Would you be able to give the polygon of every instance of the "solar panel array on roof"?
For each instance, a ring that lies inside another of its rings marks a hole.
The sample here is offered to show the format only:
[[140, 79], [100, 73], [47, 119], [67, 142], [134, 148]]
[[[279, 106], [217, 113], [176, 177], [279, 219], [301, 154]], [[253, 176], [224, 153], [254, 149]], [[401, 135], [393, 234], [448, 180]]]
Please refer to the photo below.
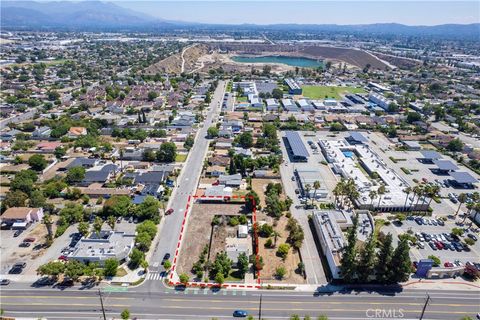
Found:
[[439, 170], [449, 171], [453, 171], [458, 170], [458, 167], [452, 162], [448, 160], [434, 160], [433, 163], [437, 166]]
[[430, 159], [432, 160], [437, 159], [441, 159], [442, 157], [438, 152], [430, 150], [424, 150], [420, 151], [425, 159]]
[[350, 135], [350, 137], [354, 140], [358, 142], [366, 142], [367, 140], [367, 138], [359, 132], [351, 132]]
[[287, 131], [286, 133], [286, 137], [291, 148], [294, 156], [297, 157], [302, 157], [306, 158], [310, 155], [309, 154], [298, 132], [292, 131]]
[[450, 172], [450, 176], [458, 183], [463, 184], [469, 184], [478, 182], [478, 180], [469, 173], [467, 172]]

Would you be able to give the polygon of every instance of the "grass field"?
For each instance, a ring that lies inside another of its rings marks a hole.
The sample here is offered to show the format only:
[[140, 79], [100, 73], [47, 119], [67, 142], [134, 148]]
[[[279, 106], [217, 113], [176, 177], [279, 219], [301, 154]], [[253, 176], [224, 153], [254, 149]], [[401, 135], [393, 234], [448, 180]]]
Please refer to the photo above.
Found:
[[341, 94], [352, 93], [365, 93], [365, 90], [361, 88], [351, 87], [327, 86], [303, 86], [303, 96], [314, 99], [323, 99], [327, 97], [330, 98], [340, 99]]
[[176, 156], [175, 161], [178, 162], [185, 162], [186, 158], [187, 158], [187, 154], [176, 154]]

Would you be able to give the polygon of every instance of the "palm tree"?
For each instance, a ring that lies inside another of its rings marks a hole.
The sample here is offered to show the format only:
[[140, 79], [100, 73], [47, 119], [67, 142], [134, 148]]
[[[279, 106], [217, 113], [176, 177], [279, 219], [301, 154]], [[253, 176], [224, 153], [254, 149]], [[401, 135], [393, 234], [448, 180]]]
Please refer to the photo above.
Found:
[[465, 193], [461, 193], [458, 197], [458, 199], [459, 205], [455, 214], [455, 218], [458, 214], [462, 204], [466, 202], [467, 198], [467, 195]]
[[45, 214], [42, 219], [42, 223], [46, 226], [47, 232], [47, 240], [50, 241], [53, 239], [53, 233], [52, 229], [53, 221], [50, 215], [51, 214]]
[[413, 190], [414, 190], [414, 192], [417, 196], [417, 200], [415, 206], [416, 209], [417, 207], [419, 202], [424, 193], [424, 190], [423, 185], [416, 185]]
[[306, 184], [304, 188], [306, 196], [309, 197], [310, 197], [311, 186], [310, 184]]
[[280, 235], [277, 231], [273, 231], [274, 241], [274, 246], [275, 248], [277, 243], [278, 237], [280, 237]]
[[[475, 211], [473, 218], [472, 216], [471, 221], [470, 228], [476, 220], [477, 214], [480, 213], [480, 204], [477, 202], [473, 207], [474, 213]], [[473, 201], [472, 203], [474, 203]]]
[[383, 185], [382, 185], [378, 188], [377, 193], [379, 197], [378, 205], [376, 206], [380, 207], [380, 206], [382, 195], [386, 193], [386, 187]]
[[313, 185], [314, 191], [314, 197], [312, 199], [312, 205], [313, 207], [313, 203], [316, 198], [316, 194], [318, 189], [320, 189], [321, 185], [319, 181], [315, 181]]
[[375, 190], [371, 190], [369, 193], [369, 197], [371, 200], [370, 206], [373, 208], [373, 202], [374, 200], [377, 196], [377, 192]]
[[335, 205], [337, 205], [338, 198], [342, 193], [341, 186], [340, 181], [339, 184], [338, 182], [332, 192], [335, 197], [335, 201], [334, 199]]
[[405, 194], [406, 192], [406, 195], [404, 207], [406, 208], [407, 206], [408, 199], [409, 195], [412, 191], [412, 188], [410, 187], [406, 187], [403, 191]]
[[107, 223], [112, 230], [114, 230], [116, 222], [116, 220], [114, 216], [109, 216], [107, 219]]
[[123, 148], [120, 148], [119, 152], [120, 160], [121, 167], [121, 171], [123, 171], [123, 160], [124, 152]]
[[427, 188], [428, 196], [430, 199], [428, 203], [428, 204], [427, 208], [429, 208], [431, 203], [433, 199], [439, 195], [440, 191], [440, 186], [436, 185], [432, 185]]

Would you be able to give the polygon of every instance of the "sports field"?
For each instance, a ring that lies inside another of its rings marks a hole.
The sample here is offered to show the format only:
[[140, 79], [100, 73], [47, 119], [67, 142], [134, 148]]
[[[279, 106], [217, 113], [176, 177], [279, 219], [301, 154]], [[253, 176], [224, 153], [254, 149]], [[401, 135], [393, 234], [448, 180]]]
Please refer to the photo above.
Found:
[[303, 96], [314, 99], [318, 99], [331, 98], [340, 99], [341, 94], [354, 93], [365, 93], [365, 90], [361, 88], [353, 87], [328, 86], [327, 86], [303, 86]]

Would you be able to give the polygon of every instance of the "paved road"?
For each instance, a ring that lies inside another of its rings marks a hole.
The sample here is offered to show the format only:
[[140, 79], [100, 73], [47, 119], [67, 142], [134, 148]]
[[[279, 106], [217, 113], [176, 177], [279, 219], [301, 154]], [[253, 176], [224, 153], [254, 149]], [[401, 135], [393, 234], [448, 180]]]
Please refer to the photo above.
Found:
[[[282, 180], [286, 195], [287, 195], [294, 201], [290, 209], [292, 214], [303, 228], [305, 237], [303, 244], [300, 250], [305, 266], [305, 270], [307, 275], [307, 284], [323, 284], [327, 283], [326, 275], [325, 274], [317, 247], [315, 243], [314, 236], [309, 226], [308, 217], [309, 212], [299, 207], [297, 210], [297, 206], [301, 205], [297, 195], [295, 194], [296, 182], [291, 181], [291, 177], [293, 176], [295, 165], [291, 163], [282, 140], [281, 145], [282, 154], [287, 164], [281, 164], [280, 169]], [[282, 134], [278, 133], [281, 138]]]
[[[205, 120], [196, 137], [194, 145], [182, 170], [181, 174], [177, 180], [177, 185], [173, 192], [170, 202], [171, 206], [174, 210], [173, 214], [166, 217], [162, 228], [161, 229], [158, 244], [149, 262], [151, 272], [160, 271], [160, 264], [163, 257], [166, 253], [170, 253], [173, 259], [180, 232], [183, 215], [189, 196], [195, 192], [202, 169], [209, 142], [206, 138], [208, 128], [215, 122], [218, 117], [226, 85], [226, 82], [220, 81], [214, 94]], [[147, 282], [144, 286], [149, 287], [153, 292], [160, 285], [158, 281], [150, 281], [147, 278]]]
[[[215, 292], [210, 290], [190, 289], [183, 291], [176, 291], [172, 289], [164, 289], [155, 293], [138, 291], [134, 289], [123, 292], [103, 292], [103, 300], [107, 318], [118, 317], [121, 311], [128, 308], [132, 316], [141, 319], [210, 319], [214, 317], [220, 319], [232, 319], [232, 310], [243, 309], [253, 316], [258, 317], [260, 294], [262, 294], [262, 319], [288, 319], [291, 314], [309, 315], [313, 318], [319, 315], [326, 315], [331, 319], [365, 319], [374, 318], [375, 312], [384, 312], [375, 318], [385, 319], [389, 318], [418, 319], [424, 305], [426, 296], [424, 291], [416, 290], [407, 290], [399, 294], [367, 292], [352, 292], [315, 295], [311, 293], [242, 291], [223, 290]], [[98, 293], [94, 290], [85, 290], [71, 289], [62, 291], [49, 289], [32, 291], [31, 289], [12, 289], [8, 288], [1, 291], [2, 307], [6, 316], [29, 317], [46, 317], [50, 319], [101, 319], [101, 309]], [[431, 299], [426, 309], [424, 319], [459, 319], [464, 316], [474, 317], [480, 311], [478, 303], [480, 296], [479, 291], [443, 291], [429, 291]]]

